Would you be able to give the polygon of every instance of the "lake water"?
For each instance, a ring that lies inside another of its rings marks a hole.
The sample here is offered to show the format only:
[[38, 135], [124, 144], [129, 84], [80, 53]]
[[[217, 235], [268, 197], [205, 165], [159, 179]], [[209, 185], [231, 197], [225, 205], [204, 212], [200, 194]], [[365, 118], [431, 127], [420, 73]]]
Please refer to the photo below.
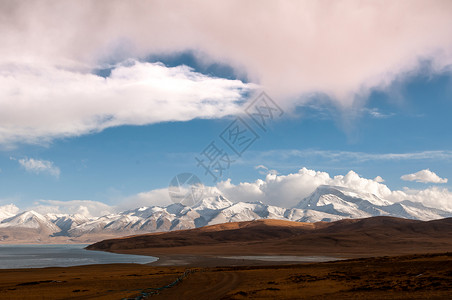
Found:
[[68, 245], [0, 245], [0, 269], [23, 268], [61, 267], [95, 264], [124, 263], [136, 263], [143, 264], [157, 261], [158, 258], [149, 256], [133, 255], [118, 254], [99, 251], [91, 251], [83, 249], [88, 245], [82, 244], [70, 244]]
[[225, 256], [220, 258], [236, 259], [253, 260], [277, 262], [326, 262], [330, 261], [343, 260], [340, 258], [338, 258], [326, 256], [286, 256], [280, 255], [282, 256]]

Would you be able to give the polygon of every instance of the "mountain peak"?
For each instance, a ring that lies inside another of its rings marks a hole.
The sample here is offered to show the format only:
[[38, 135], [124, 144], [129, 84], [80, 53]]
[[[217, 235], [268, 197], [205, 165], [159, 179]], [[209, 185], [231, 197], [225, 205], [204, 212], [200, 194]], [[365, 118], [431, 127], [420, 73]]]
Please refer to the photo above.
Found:
[[7, 227], [12, 228], [10, 227], [23, 228], [29, 228], [43, 230], [50, 232], [55, 232], [60, 231], [60, 228], [54, 224], [49, 220], [38, 212], [32, 210], [30, 211], [26, 211], [18, 214], [8, 219], [3, 220], [0, 227]]
[[195, 210], [203, 210], [208, 209], [213, 210], [224, 209], [234, 204], [223, 196], [218, 194], [219, 195], [214, 195], [205, 197], [192, 208]]

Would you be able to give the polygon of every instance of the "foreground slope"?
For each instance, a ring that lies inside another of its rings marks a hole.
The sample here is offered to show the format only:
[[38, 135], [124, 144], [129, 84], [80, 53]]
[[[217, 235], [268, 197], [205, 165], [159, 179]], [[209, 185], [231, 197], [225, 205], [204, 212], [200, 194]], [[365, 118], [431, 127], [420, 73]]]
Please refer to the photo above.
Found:
[[187, 230], [183, 230], [164, 233], [155, 233], [107, 240], [90, 245], [86, 249], [154, 255], [179, 254], [239, 255], [248, 254], [256, 255], [275, 254], [347, 256], [368, 256], [388, 254], [400, 254], [430, 252], [452, 251], [452, 218], [430, 221], [423, 221], [403, 219], [391, 217], [373, 217], [362, 219], [342, 220], [334, 222], [303, 223], [278, 220], [259, 220], [246, 222], [228, 223]]
[[[416, 255], [393, 257], [367, 258], [324, 263], [284, 265], [258, 266], [249, 265], [245, 266], [202, 268], [191, 268], [192, 273], [172, 287], [160, 290], [148, 299], [194, 299], [198, 300], [223, 299], [359, 299], [450, 299], [452, 288], [452, 253]], [[157, 267], [148, 265], [126, 264], [113, 264], [111, 265], [92, 265], [62, 268], [52, 268], [0, 270], [0, 294], [2, 299], [36, 299], [38, 294], [42, 299], [140, 299], [141, 292], [151, 292], [175, 282], [187, 270], [186, 266]]]

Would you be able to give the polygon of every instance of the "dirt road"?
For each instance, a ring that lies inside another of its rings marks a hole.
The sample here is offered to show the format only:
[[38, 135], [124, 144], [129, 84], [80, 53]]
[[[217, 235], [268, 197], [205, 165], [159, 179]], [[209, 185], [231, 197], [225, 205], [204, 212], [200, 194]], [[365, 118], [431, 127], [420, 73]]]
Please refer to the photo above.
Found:
[[167, 291], [162, 292], [162, 296], [168, 299], [196, 299], [201, 300], [220, 299], [236, 288], [240, 282], [240, 273], [233, 271], [205, 272], [201, 271], [193, 274], [176, 287]]

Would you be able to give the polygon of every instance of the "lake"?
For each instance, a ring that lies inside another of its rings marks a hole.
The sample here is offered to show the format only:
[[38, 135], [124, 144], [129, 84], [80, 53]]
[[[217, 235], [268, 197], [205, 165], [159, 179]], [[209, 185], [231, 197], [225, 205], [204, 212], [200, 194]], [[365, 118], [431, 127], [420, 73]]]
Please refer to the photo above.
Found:
[[69, 244], [65, 245], [0, 245], [0, 269], [23, 268], [61, 267], [95, 264], [124, 263], [133, 263], [144, 264], [156, 261], [159, 258], [149, 256], [133, 255], [118, 254], [99, 251], [93, 251], [85, 250], [86, 244]]
[[254, 260], [274, 262], [324, 262], [342, 260], [341, 258], [332, 257], [326, 256], [286, 256], [282, 255], [274, 256], [267, 255], [265, 256], [222, 256], [221, 258], [233, 259]]

